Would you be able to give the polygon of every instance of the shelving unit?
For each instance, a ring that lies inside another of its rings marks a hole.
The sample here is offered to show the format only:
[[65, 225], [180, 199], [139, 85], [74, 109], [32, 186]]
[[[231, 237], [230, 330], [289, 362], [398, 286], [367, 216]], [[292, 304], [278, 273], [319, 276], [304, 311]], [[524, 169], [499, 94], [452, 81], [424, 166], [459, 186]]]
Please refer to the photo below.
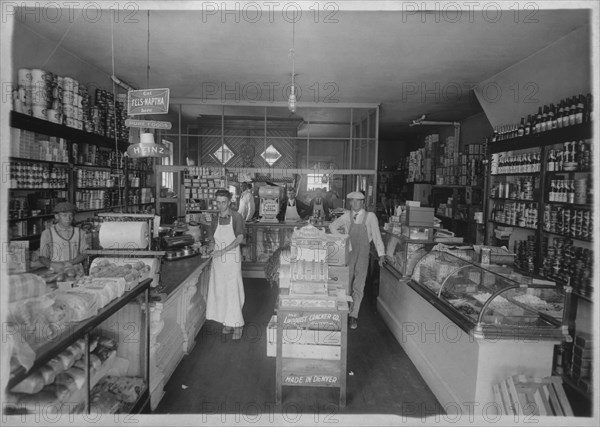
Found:
[[[150, 177], [153, 167], [152, 159], [125, 159], [121, 153], [127, 150], [128, 141], [119, 141], [115, 143], [113, 139], [43, 120], [27, 115], [11, 111], [10, 116], [10, 124], [14, 131], [12, 137], [11, 144], [21, 144], [20, 137], [27, 138], [28, 149], [32, 149], [33, 135], [24, 131], [42, 135], [47, 139], [61, 138], [66, 141], [57, 140], [63, 147], [59, 158], [67, 158], [67, 162], [41, 159], [36, 159], [37, 154], [33, 153], [32, 158], [16, 155], [8, 158], [12, 165], [44, 165], [44, 167], [66, 169], [67, 187], [55, 188], [10, 188], [10, 200], [17, 200], [16, 194], [24, 194], [19, 199], [26, 201], [25, 208], [21, 202], [16, 210], [33, 211], [41, 211], [39, 215], [24, 215], [20, 218], [10, 218], [9, 223], [16, 227], [11, 232], [15, 237], [10, 240], [32, 240], [34, 250], [43, 228], [42, 220], [52, 218], [51, 210], [54, 202], [66, 199], [79, 207], [77, 213], [90, 213], [118, 209], [140, 208], [154, 204], [155, 197]], [[105, 174], [92, 185], [80, 185], [77, 174], [109, 172], [108, 178]], [[97, 196], [105, 198], [97, 202], [103, 207], [85, 208], [83, 204], [84, 199], [94, 191], [98, 191]], [[35, 193], [55, 191], [60, 193], [45, 198], [51, 203], [43, 206], [36, 206], [41, 197]], [[19, 229], [40, 231], [27, 236], [20, 236]], [[106, 179], [111, 179], [115, 185], [105, 185]], [[110, 165], [90, 163], [109, 161]], [[20, 153], [20, 148], [12, 152]], [[19, 221], [26, 223], [18, 226]], [[140, 181], [133, 183], [134, 178]], [[118, 148], [118, 155], [114, 148]]]
[[[586, 150], [591, 150], [592, 123], [584, 123], [541, 133], [494, 142], [489, 145], [490, 162], [488, 195], [493, 195], [492, 188], [495, 181], [505, 181], [511, 177], [533, 177], [532, 200], [522, 201], [509, 197], [504, 200], [509, 203], [537, 204], [537, 227], [526, 228], [508, 224], [501, 224], [515, 229], [515, 235], [521, 230], [521, 236], [528, 239], [517, 245], [510, 244], [526, 251], [517, 254], [517, 262], [520, 255], [527, 254], [529, 261], [520, 267], [526, 273], [554, 281], [570, 295], [565, 304], [569, 315], [566, 323], [571, 337], [591, 332], [590, 316], [594, 311], [592, 293], [591, 275], [593, 258], [591, 242], [592, 230], [592, 207], [590, 199], [592, 168], [585, 165], [593, 156]], [[502, 153], [519, 155], [533, 151], [538, 152], [540, 161], [539, 172], [529, 173], [491, 174], [496, 159]], [[579, 387], [578, 380], [570, 377], [567, 371], [562, 374], [565, 384], [580, 398], [591, 401], [591, 394]], [[492, 215], [494, 203], [503, 202], [503, 197], [486, 197], [488, 224], [497, 224]], [[574, 165], [568, 165], [568, 169], [579, 168], [584, 170], [552, 170], [561, 163], [553, 156], [564, 157], [564, 152]], [[560, 201], [550, 201], [550, 194], [554, 189], [564, 199]], [[491, 237], [493, 227], [489, 227], [487, 235], [488, 243], [493, 243]], [[577, 180], [581, 180], [578, 194], [573, 187]], [[560, 346], [566, 348], [574, 344], [564, 343]], [[550, 230], [559, 226], [561, 230]], [[568, 200], [568, 192], [572, 194]], [[511, 242], [516, 238], [511, 236]]]
[[[102, 309], [94, 316], [79, 322], [70, 323], [68, 327], [62, 328], [60, 333], [49, 340], [32, 344], [32, 349], [35, 354], [35, 359], [31, 367], [27, 370], [21, 366], [11, 372], [6, 388], [9, 391], [31, 374], [37, 371], [53, 358], [79, 339], [85, 339], [86, 344], [83, 358], [87, 361], [89, 351], [90, 334], [99, 330], [106, 334], [107, 322], [123, 310], [127, 310], [128, 319], [133, 319], [133, 316], [139, 316], [139, 327], [133, 336], [123, 337], [118, 337], [119, 349], [132, 350], [132, 355], [138, 355], [140, 359], [132, 362], [128, 369], [144, 379], [145, 386], [134, 403], [127, 406], [127, 413], [138, 413], [146, 411], [149, 407], [150, 402], [149, 387], [150, 354], [149, 347], [150, 336], [149, 305], [149, 294], [151, 279], [146, 279], [119, 298], [115, 299]], [[74, 391], [68, 401], [70, 405], [81, 403], [85, 403], [85, 413], [89, 413], [90, 405], [89, 397], [92, 386], [92, 378], [88, 363], [86, 363], [85, 376], [86, 381], [81, 389]], [[83, 402], [70, 399], [75, 395], [83, 398]], [[4, 412], [8, 411], [5, 405]], [[138, 304], [141, 298], [142, 303]]]

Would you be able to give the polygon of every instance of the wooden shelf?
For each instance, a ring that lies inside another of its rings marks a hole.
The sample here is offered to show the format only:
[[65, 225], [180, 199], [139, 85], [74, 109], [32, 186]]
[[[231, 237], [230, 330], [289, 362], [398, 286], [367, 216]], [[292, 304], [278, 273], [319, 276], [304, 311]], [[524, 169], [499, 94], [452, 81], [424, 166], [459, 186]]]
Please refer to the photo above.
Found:
[[490, 222], [496, 224], [509, 227], [524, 229], [534, 231], [538, 231], [538, 228], [526, 227], [504, 223], [498, 221], [490, 220]]
[[[104, 147], [111, 148], [115, 148], [115, 140], [110, 138], [76, 129], [63, 125], [55, 123], [17, 112], [11, 110], [10, 115], [10, 126], [16, 128], [30, 131], [50, 136], [53, 136], [77, 142], [83, 142]], [[121, 140], [116, 143], [121, 151], [126, 151], [128, 145], [128, 141]]]
[[559, 236], [575, 240], [577, 240], [585, 242], [591, 242], [594, 240], [590, 239], [587, 239], [579, 237], [575, 237], [567, 234], [556, 232], [550, 231], [542, 228], [542, 232]]
[[31, 220], [47, 218], [52, 217], [55, 215], [51, 213], [52, 214], [48, 214], [33, 216], [18, 218], [9, 218], [8, 221], [10, 222], [14, 222]]
[[47, 164], [60, 165], [60, 167], [66, 167], [70, 164], [68, 162], [52, 161], [37, 159], [28, 158], [14, 157], [12, 156], [8, 158], [10, 161], [19, 162], [29, 162], [42, 163]]
[[73, 165], [75, 169], [80, 168], [99, 169], [105, 170], [109, 170], [116, 169], [121, 170], [121, 168], [114, 166], [116, 167], [97, 165], [91, 165], [79, 164], [75, 164]]
[[590, 204], [580, 204], [565, 202], [550, 201], [546, 201], [545, 204], [556, 205], [567, 205], [571, 207], [583, 209], [592, 209], [592, 205]]
[[494, 197], [490, 197], [490, 200], [510, 201], [520, 202], [535, 203], [539, 203], [537, 200], [533, 199], [526, 199], [508, 198]]
[[540, 174], [540, 172], [524, 172], [520, 173], [507, 173], [499, 174], [501, 173], [490, 175], [493, 178], [497, 177], [516, 176], [539, 176]]
[[9, 188], [10, 191], [46, 191], [50, 190], [59, 191], [66, 191], [69, 189], [66, 187], [62, 187], [60, 188]]
[[583, 124], [575, 125], [536, 134], [498, 141], [490, 142], [488, 148], [490, 153], [495, 153], [542, 147], [574, 140], [588, 139], [592, 137], [592, 123], [585, 123]]

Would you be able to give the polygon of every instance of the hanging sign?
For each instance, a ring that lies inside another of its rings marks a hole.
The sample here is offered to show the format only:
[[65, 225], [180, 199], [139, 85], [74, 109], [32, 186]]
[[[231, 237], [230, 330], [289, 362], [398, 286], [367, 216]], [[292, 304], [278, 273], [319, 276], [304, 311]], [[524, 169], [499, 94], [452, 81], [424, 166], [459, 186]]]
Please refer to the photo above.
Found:
[[132, 158], [149, 157], [170, 157], [170, 151], [168, 147], [164, 145], [148, 142], [139, 142], [141, 143], [130, 144], [127, 150], [128, 156]]
[[169, 99], [170, 89], [166, 88], [156, 89], [134, 90], [128, 92], [128, 115], [160, 114], [164, 114], [168, 113]]
[[171, 122], [164, 121], [144, 120], [130, 119], [126, 119], [124, 124], [128, 127], [144, 128], [153, 129], [163, 129], [168, 130], [172, 128]]

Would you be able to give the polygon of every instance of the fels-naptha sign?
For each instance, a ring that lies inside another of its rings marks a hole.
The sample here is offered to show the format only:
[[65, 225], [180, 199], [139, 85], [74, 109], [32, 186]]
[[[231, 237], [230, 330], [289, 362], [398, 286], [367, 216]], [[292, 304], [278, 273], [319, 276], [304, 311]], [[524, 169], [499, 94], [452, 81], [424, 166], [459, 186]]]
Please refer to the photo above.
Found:
[[128, 92], [128, 115], [132, 116], [148, 114], [164, 114], [168, 113], [170, 90], [166, 88], [156, 89], [134, 90]]

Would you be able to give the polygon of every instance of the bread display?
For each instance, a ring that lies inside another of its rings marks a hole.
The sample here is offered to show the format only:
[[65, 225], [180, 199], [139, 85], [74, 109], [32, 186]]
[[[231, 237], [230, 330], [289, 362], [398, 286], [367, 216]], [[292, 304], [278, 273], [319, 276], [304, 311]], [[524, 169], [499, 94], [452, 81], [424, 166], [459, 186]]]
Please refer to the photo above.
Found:
[[18, 384], [13, 387], [10, 391], [14, 393], [36, 394], [42, 390], [45, 385], [44, 377], [42, 375], [39, 371], [35, 371], [29, 375]]

